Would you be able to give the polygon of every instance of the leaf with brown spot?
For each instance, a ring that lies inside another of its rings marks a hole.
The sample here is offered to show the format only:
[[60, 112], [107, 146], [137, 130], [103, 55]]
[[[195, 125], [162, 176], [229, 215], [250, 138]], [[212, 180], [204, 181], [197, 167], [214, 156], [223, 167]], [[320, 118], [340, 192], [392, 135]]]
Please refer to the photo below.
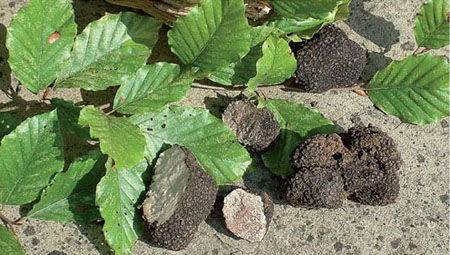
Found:
[[50, 36], [47, 41], [48, 41], [49, 44], [52, 44], [58, 40], [61, 36], [59, 32], [57, 31], [52, 34]]

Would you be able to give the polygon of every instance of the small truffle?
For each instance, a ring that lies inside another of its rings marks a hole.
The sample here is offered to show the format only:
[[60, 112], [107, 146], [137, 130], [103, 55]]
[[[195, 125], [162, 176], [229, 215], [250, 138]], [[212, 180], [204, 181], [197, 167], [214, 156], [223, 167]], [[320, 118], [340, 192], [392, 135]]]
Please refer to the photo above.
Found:
[[149, 228], [150, 235], [156, 244], [167, 249], [174, 250], [180, 250], [186, 248], [190, 242], [194, 237], [200, 223], [206, 219], [212, 210], [217, 195], [218, 187], [211, 175], [203, 170], [192, 153], [185, 147], [174, 146], [162, 153], [156, 164], [153, 180], [146, 198], [142, 206], [143, 212], [143, 217]]
[[227, 228], [238, 237], [245, 239], [251, 242], [261, 241], [264, 237], [269, 227], [273, 215], [274, 205], [269, 195], [262, 190], [249, 191], [239, 188], [234, 190], [225, 197], [223, 209], [222, 209]]
[[301, 170], [302, 168], [315, 167], [328, 167], [337, 166], [339, 162], [347, 152], [347, 149], [345, 148], [339, 135], [335, 134], [330, 134], [328, 135], [317, 135], [300, 143], [298, 147], [294, 151], [292, 158], [292, 165], [294, 169]]
[[[349, 148], [355, 156], [357, 160], [364, 162], [367, 167], [373, 169], [371, 172], [371, 182], [374, 184], [364, 188], [358, 188], [349, 198], [360, 203], [370, 205], [385, 205], [394, 203], [398, 196], [400, 187], [399, 182], [398, 170], [400, 169], [402, 162], [400, 154], [395, 143], [392, 138], [378, 128], [369, 124], [369, 126], [357, 125], [349, 130], [347, 134], [344, 138]], [[363, 184], [366, 180], [363, 177], [359, 182]], [[351, 178], [358, 180], [357, 176], [361, 176], [361, 173]], [[362, 174], [364, 177], [368, 174]]]
[[295, 174], [287, 183], [286, 199], [292, 206], [297, 207], [302, 206], [311, 209], [326, 208], [333, 209], [340, 208], [346, 198], [346, 194], [344, 190], [344, 183], [339, 169], [335, 168], [311, 167], [313, 168], [305, 168]]
[[247, 100], [239, 100], [231, 103], [225, 111], [222, 118], [225, 124], [229, 126], [241, 144], [247, 147], [250, 151], [259, 152], [264, 150], [269, 147], [278, 136], [280, 132], [280, 126], [273, 113], [266, 108], [257, 108], [254, 104]]
[[297, 69], [294, 75], [294, 86], [297, 86], [307, 92], [318, 93], [324, 92], [332, 88], [345, 87], [353, 85], [359, 79], [366, 64], [366, 51], [355, 42], [349, 39], [342, 30], [332, 25], [329, 25], [318, 32], [309, 40], [298, 43], [292, 43], [291, 46], [296, 55], [297, 63]]

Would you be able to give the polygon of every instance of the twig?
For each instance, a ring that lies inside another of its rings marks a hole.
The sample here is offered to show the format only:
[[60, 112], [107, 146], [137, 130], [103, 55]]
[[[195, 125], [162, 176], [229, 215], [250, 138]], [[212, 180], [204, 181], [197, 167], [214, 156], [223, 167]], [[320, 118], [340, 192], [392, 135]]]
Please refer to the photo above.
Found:
[[110, 107], [110, 103], [106, 103], [106, 104], [101, 105], [96, 108], [99, 109], [101, 111], [102, 111], [107, 108]]
[[19, 241], [20, 242], [19, 238], [18, 237], [17, 233], [16, 233], [13, 225], [17, 225], [12, 221], [10, 220], [5, 216], [1, 213], [0, 214], [0, 218], [6, 225], [10, 230], [16, 237]]
[[115, 113], [117, 109], [114, 109], [104, 114], [106, 115], [107, 116], [108, 116], [114, 113], [114, 111]]
[[419, 51], [420, 47], [417, 47], [412, 54], [415, 55], [417, 55], [418, 51]]
[[205, 85], [196, 83], [191, 85], [192, 88], [204, 89], [222, 91], [222, 90], [233, 91], [238, 91], [242, 90], [246, 88], [245, 86], [237, 86], [231, 87], [233, 86], [227, 87], [225, 87], [217, 85], [218, 86], [210, 85]]

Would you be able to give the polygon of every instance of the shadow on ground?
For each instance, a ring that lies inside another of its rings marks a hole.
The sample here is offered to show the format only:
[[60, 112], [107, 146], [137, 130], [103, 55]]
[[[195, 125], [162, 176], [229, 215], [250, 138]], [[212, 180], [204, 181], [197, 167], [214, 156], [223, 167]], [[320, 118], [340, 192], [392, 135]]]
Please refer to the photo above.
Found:
[[83, 30], [89, 23], [102, 17], [107, 13], [117, 13], [123, 11], [132, 11], [137, 13], [144, 14], [143, 12], [131, 8], [123, 7], [115, 5], [109, 3], [104, 0], [73, 0], [73, 6], [75, 14], [75, 21], [78, 25], [78, 33], [81, 33]]
[[382, 17], [377, 16], [365, 10], [364, 9], [363, 3], [370, 0], [356, 0], [351, 2], [350, 9], [350, 15], [346, 22], [355, 32], [382, 48], [384, 52], [388, 52], [394, 44], [399, 43], [400, 32], [395, 27], [392, 22], [388, 21]]
[[377, 16], [365, 10], [363, 5], [363, 3], [371, 0], [354, 0], [350, 6], [350, 15], [348, 19], [345, 23], [355, 32], [380, 47], [380, 52], [368, 52], [368, 62], [366, 67], [363, 72], [361, 79], [364, 81], [370, 80], [377, 71], [386, 67], [392, 60], [392, 59], [385, 56], [385, 53], [389, 52], [393, 45], [399, 42], [400, 31], [396, 29], [393, 23], [388, 21], [382, 17]]
[[90, 242], [90, 243], [94, 245], [96, 250], [101, 254], [104, 255], [109, 255], [113, 254], [106, 241], [102, 231], [102, 224], [78, 224], [77, 227], [81, 234], [85, 236]]
[[6, 27], [2, 24], [0, 24], [0, 82], [0, 90], [2, 91], [9, 96], [11, 95], [11, 70], [10, 68], [7, 60], [9, 55], [7, 50], [6, 47], [6, 37], [7, 31]]

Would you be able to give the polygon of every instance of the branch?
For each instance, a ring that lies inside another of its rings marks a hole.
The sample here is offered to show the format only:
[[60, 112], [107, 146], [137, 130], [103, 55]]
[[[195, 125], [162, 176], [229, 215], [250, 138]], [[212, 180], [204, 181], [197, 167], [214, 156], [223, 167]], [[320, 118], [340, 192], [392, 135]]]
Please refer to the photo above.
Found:
[[8, 229], [10, 229], [10, 230], [17, 239], [21, 245], [22, 245], [22, 244], [14, 228], [14, 225], [19, 225], [14, 222], [10, 220], [4, 215], [1, 212], [0, 215], [0, 219], [4, 222]]
[[[201, 89], [211, 90], [218, 91], [241, 91], [246, 89], [246, 86], [231, 86], [209, 85], [205, 85], [196, 83], [191, 86], [191, 87]], [[264, 86], [257, 87], [255, 91], [261, 91], [278, 89], [282, 90], [287, 91], [306, 92], [302, 89], [297, 87], [284, 86], [286, 85], [280, 84], [282, 85]], [[361, 90], [365, 90], [364, 86], [367, 85], [367, 82], [363, 82], [358, 84], [354, 86], [349, 87], [335, 88], [329, 90], [331, 91], [346, 91]]]

